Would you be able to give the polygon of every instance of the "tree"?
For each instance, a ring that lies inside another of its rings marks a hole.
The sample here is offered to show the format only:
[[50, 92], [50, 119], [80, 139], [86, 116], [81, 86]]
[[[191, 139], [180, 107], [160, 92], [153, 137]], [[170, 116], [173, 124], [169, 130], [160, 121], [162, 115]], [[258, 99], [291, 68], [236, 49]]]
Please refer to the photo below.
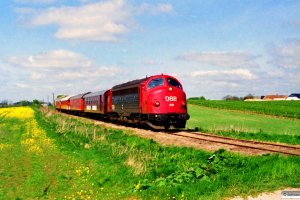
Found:
[[230, 95], [227, 95], [225, 96], [221, 99], [228, 101], [228, 100], [231, 101], [237, 101], [241, 100], [239, 97]]
[[19, 106], [26, 106], [31, 105], [31, 102], [30, 102], [26, 100], [24, 100], [14, 103], [14, 105]]
[[38, 105], [42, 104], [41, 103], [39, 100], [35, 99], [33, 100], [33, 104]]
[[59, 94], [61, 95], [57, 95], [57, 99], [59, 99], [67, 96], [68, 95]]
[[8, 100], [2, 100], [0, 103], [0, 107], [4, 107], [8, 106]]
[[203, 96], [199, 96], [201, 97], [192, 97], [188, 99], [190, 100], [205, 100], [207, 99]]
[[203, 96], [199, 97], [199, 100], [205, 100], [207, 99]]
[[254, 99], [255, 98], [254, 95], [253, 95], [250, 93], [243, 98], [244, 100], [249, 99]]

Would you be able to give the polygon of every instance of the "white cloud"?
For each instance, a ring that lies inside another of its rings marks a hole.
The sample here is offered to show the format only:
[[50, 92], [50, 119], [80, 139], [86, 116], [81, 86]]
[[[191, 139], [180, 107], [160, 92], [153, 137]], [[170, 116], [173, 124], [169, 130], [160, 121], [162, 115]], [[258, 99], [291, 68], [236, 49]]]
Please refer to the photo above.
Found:
[[47, 4], [55, 2], [57, 0], [16, 0], [17, 2], [22, 3], [28, 3], [33, 4], [38, 3], [43, 4]]
[[158, 11], [165, 13], [172, 12], [173, 10], [173, 8], [171, 4], [159, 4], [156, 6]]
[[127, 72], [116, 66], [98, 66], [82, 55], [74, 52], [63, 50], [56, 50], [29, 56], [14, 56], [0, 61], [0, 84], [4, 87], [0, 87], [0, 92], [5, 95], [9, 95], [8, 99], [20, 100], [24, 98], [39, 99], [52, 94], [53, 91], [56, 94], [76, 94], [87, 91], [94, 91], [107, 89], [121, 82]]
[[111, 77], [116, 76], [123, 72], [120, 68], [112, 66], [96, 66], [88, 59], [82, 55], [71, 51], [63, 50], [54, 50], [49, 52], [41, 53], [36, 55], [24, 56], [16, 56], [8, 58], [4, 61], [9, 64], [14, 65], [16, 69], [19, 69], [24, 72], [28, 76], [31, 81], [43, 81], [47, 79], [48, 76], [52, 79], [47, 82], [55, 82], [63, 84], [63, 81], [71, 80], [72, 81], [78, 81], [80, 80], [91, 81], [105, 77]]
[[40, 80], [48, 78], [46, 77], [48, 76], [44, 73], [38, 72], [33, 71], [32, 73], [31, 71], [30, 79], [33, 80]]
[[18, 65], [23, 67], [34, 68], [41, 68], [45, 69], [58, 68], [67, 68], [86, 67], [91, 66], [91, 61], [82, 55], [71, 51], [65, 50], [60, 49], [42, 53], [37, 55], [21, 56], [16, 56], [10, 57], [5, 61], [11, 64]]
[[[33, 9], [20, 7], [15, 9], [15, 12], [19, 14], [18, 19], [21, 25], [27, 24], [34, 27], [39, 26], [47, 26], [52, 25], [58, 28], [54, 35], [58, 39], [90, 41], [111, 42], [116, 42], [120, 41], [121, 37], [129, 33], [133, 29], [138, 27], [134, 19], [138, 15], [148, 13], [153, 14], [168, 13], [173, 12], [173, 8], [171, 4], [156, 4], [154, 5], [146, 3], [139, 5], [130, 4], [125, 0], [109, 0], [103, 1], [79, 0], [80, 5], [76, 6], [67, 6], [53, 7], [45, 9]], [[43, 2], [43, 0], [35, 0], [38, 1]]]
[[212, 78], [216, 78], [225, 80], [232, 79], [243, 79], [252, 80], [256, 78], [256, 77], [257, 76], [247, 69], [235, 69], [231, 70], [217, 70], [201, 71], [197, 71], [191, 72], [191, 76], [194, 77], [199, 77], [211, 79]]
[[13, 10], [18, 14], [24, 15], [31, 14], [32, 14], [36, 11], [32, 8], [24, 7], [18, 7]]
[[269, 78], [282, 78], [286, 76], [286, 72], [282, 70], [271, 70], [273, 71], [268, 71], [267, 74]]
[[204, 64], [212, 66], [223, 67], [234, 67], [232, 68], [240, 67], [251, 66], [255, 65], [254, 59], [257, 58], [254, 56], [246, 53], [240, 52], [228, 52], [217, 51], [213, 52], [198, 52], [186, 53], [177, 57], [177, 58], [181, 60], [199, 63], [204, 65]]
[[153, 14], [165, 13], [169, 13], [173, 11], [173, 6], [170, 4], [165, 4], [167, 3], [163, 4], [162, 3], [160, 4], [153, 5], [146, 3], [142, 3], [138, 8], [137, 6], [136, 12], [139, 14], [145, 13], [145, 12]]
[[84, 70], [76, 71], [65, 71], [57, 74], [56, 78], [54, 79], [63, 81], [64, 80], [72, 80], [76, 79], [76, 80], [80, 79], [85, 80], [87, 79], [92, 80], [99, 80], [104, 77], [112, 77], [117, 75], [123, 71], [116, 67], [111, 67], [103, 66], [101, 67], [95, 68], [95, 67]]
[[52, 25], [57, 25], [59, 30], [55, 33], [55, 37], [61, 39], [85, 40], [92, 41], [107, 41], [111, 42], [118, 41], [118, 36], [123, 35], [129, 32], [130, 28], [129, 27], [131, 23], [131, 12], [130, 7], [125, 4], [123, 0], [113, 0], [101, 2], [88, 4], [76, 7], [65, 6], [58, 8], [52, 8], [45, 10], [43, 10], [30, 21], [33, 26]]
[[272, 58], [271, 64], [282, 67], [290, 69], [300, 69], [300, 40], [294, 40], [280, 45], [276, 47], [271, 49], [270, 51]]
[[255, 81], [238, 78], [232, 80], [225, 76], [222, 78], [215, 79], [215, 77], [201, 76], [182, 75], [179, 79], [182, 83], [188, 97], [197, 96], [204, 96], [210, 99], [220, 99], [224, 96], [228, 94], [239, 96], [243, 96], [249, 93], [253, 93], [257, 94], [258, 91], [253, 89], [254, 84], [255, 86]]
[[160, 66], [164, 63], [154, 60], [149, 59], [151, 60], [146, 60], [142, 61], [142, 64], [148, 66]]
[[30, 88], [31, 87], [27, 84], [20, 83], [16, 83], [16, 87], [24, 89], [26, 88]]

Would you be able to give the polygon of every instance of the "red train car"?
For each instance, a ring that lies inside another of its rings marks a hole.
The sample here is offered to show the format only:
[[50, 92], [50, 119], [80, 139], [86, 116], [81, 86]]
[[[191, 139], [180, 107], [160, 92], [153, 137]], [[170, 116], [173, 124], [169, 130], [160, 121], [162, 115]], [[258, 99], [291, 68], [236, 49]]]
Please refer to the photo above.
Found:
[[61, 108], [61, 99], [56, 99], [55, 102], [55, 108], [58, 110], [62, 109]]
[[111, 89], [92, 93], [90, 92], [81, 94], [74, 96], [62, 98], [56, 102], [56, 108], [63, 111], [74, 112], [87, 113], [112, 120], [122, 121], [139, 124], [147, 124], [156, 129], [180, 128], [184, 128], [189, 116], [187, 112], [187, 108], [186, 95], [180, 82], [175, 78], [171, 76], [162, 74], [128, 82], [115, 86]]
[[106, 91], [101, 91], [90, 93], [84, 96], [84, 100], [85, 104], [84, 111], [85, 112], [89, 113], [102, 114], [102, 116], [107, 115], [107, 113], [111, 111], [112, 94], [111, 90], [104, 90]]
[[61, 110], [70, 110], [70, 97], [72, 96], [67, 96], [56, 100], [55, 104], [56, 108], [56, 109]]
[[128, 82], [112, 87], [112, 111], [111, 113], [112, 117], [116, 117], [122, 120], [131, 120], [141, 122], [145, 122], [154, 128], [161, 128], [159, 127], [169, 128], [172, 126], [176, 128], [185, 128], [186, 120], [190, 119], [187, 113], [186, 95], [180, 82], [175, 78], [171, 76], [162, 74]]
[[74, 96], [70, 97], [70, 109], [71, 111], [75, 111], [84, 112], [85, 104], [84, 100], [84, 96], [90, 93], [91, 92], [86, 92], [88, 93], [84, 93]]

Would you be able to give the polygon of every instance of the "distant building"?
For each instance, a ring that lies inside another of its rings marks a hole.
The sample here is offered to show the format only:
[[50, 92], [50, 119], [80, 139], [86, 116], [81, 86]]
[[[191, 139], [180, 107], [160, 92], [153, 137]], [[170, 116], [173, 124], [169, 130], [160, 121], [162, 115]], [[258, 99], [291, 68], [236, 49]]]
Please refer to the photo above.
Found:
[[259, 98], [254, 98], [256, 99], [246, 99], [243, 101], [263, 101], [263, 100]]
[[286, 100], [300, 100], [300, 93], [292, 93], [292, 94], [288, 96]]
[[262, 101], [260, 96], [251, 96], [253, 97], [249, 98], [244, 97], [244, 101]]
[[289, 97], [286, 95], [267, 95], [262, 99], [266, 101], [279, 100], [285, 100]]

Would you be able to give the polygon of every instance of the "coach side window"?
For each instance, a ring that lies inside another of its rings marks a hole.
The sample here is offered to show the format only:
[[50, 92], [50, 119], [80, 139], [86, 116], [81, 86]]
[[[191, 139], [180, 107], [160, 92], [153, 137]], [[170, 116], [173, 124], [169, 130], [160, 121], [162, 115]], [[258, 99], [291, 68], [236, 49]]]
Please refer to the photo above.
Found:
[[158, 78], [151, 80], [148, 84], [148, 89], [149, 89], [159, 86], [164, 85], [164, 81], [163, 78]]

